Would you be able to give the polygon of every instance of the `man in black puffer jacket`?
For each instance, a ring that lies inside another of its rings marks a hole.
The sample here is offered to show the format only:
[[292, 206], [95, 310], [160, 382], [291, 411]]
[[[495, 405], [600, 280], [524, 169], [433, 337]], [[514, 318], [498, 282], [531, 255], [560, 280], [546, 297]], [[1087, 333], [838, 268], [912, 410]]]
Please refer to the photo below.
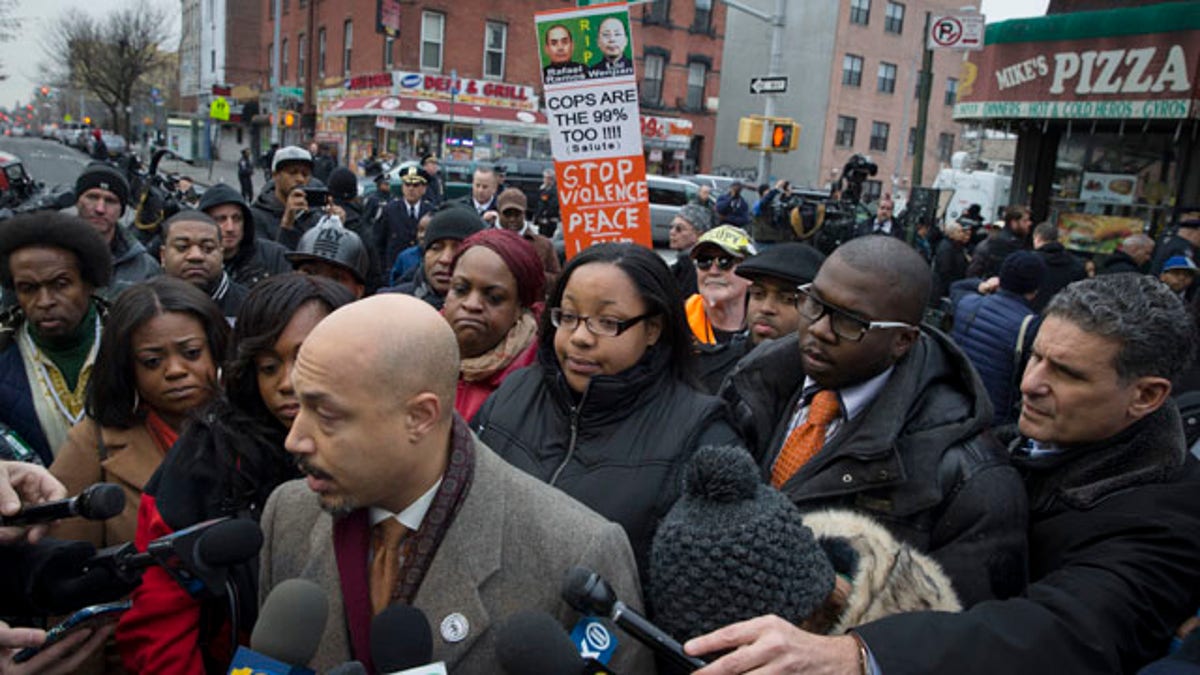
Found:
[[200, 200], [198, 208], [217, 221], [220, 228], [225, 270], [232, 280], [249, 288], [266, 277], [291, 271], [291, 266], [284, 256], [287, 251], [285, 247], [273, 241], [260, 240], [256, 236], [253, 215], [249, 207], [236, 190], [225, 184], [216, 184], [205, 191]]
[[1087, 277], [1083, 260], [1066, 250], [1063, 244], [1059, 242], [1059, 233], [1057, 225], [1051, 222], [1042, 222], [1033, 230], [1033, 246], [1037, 255], [1041, 257], [1046, 267], [1046, 274], [1031, 304], [1034, 311], [1039, 312], [1044, 309], [1054, 295], [1071, 283]]
[[[1025, 584], [1027, 514], [1023, 487], [998, 443], [987, 432], [993, 409], [980, 379], [962, 352], [943, 333], [917, 328], [931, 285], [929, 266], [905, 243], [891, 236], [869, 235], [842, 244], [824, 263], [812, 285], [801, 287], [800, 324], [797, 335], [765, 343], [741, 360], [720, 390], [748, 446], [774, 484], [804, 511], [830, 507], [854, 509], [878, 520], [896, 537], [933, 557], [944, 567], [964, 605], [1017, 593]], [[838, 414], [823, 430], [824, 442], [811, 458], [796, 465], [791, 452], [806, 424], [816, 397], [829, 390], [837, 394]]]

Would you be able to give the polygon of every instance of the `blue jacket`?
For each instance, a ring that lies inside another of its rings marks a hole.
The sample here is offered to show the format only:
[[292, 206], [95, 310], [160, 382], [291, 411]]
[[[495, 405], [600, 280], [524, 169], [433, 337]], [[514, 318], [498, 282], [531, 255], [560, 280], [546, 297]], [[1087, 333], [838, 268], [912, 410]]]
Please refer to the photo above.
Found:
[[744, 228], [750, 221], [749, 205], [740, 193], [736, 196], [728, 192], [717, 199], [716, 210], [720, 224], [731, 224]]
[[0, 353], [0, 422], [10, 428], [33, 450], [38, 454], [45, 466], [50, 466], [53, 461], [53, 451], [42, 429], [33, 404], [32, 392], [16, 340], [8, 340], [8, 344]]
[[[954, 322], [951, 337], [960, 347], [977, 370], [994, 407], [993, 426], [1016, 421], [1016, 403], [1020, 400], [1018, 372], [1015, 362], [1017, 339], [1023, 319], [1035, 313], [1024, 297], [1002, 289], [993, 294], [985, 296], [974, 292], [980, 280], [976, 278], [968, 278], [951, 284], [951, 297], [955, 305]], [[1022, 350], [1022, 364], [1027, 355], [1039, 322], [1035, 316], [1026, 331], [1025, 344]]]

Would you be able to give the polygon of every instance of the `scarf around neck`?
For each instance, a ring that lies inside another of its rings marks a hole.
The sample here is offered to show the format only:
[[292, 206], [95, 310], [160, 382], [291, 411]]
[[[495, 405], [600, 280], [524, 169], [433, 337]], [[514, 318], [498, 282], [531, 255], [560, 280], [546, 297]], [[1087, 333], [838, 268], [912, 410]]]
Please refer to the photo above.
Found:
[[461, 377], [464, 381], [473, 382], [485, 380], [508, 367], [513, 361], [525, 351], [536, 337], [537, 325], [532, 312], [526, 308], [518, 320], [499, 343], [489, 351], [476, 357], [466, 358], [461, 361]]

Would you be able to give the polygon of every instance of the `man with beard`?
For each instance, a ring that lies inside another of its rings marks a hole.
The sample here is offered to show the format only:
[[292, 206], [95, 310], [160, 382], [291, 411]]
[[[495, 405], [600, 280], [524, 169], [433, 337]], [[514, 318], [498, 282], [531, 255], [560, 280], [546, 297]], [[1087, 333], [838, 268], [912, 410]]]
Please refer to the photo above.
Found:
[[[300, 347], [291, 378], [300, 405], [285, 446], [296, 459], [307, 480], [285, 483], [272, 494], [261, 517], [265, 540], [261, 555], [260, 598], [289, 578], [306, 578], [331, 591], [325, 632], [310, 667], [322, 673], [353, 658], [371, 670], [371, 618], [396, 603], [421, 609], [438, 635], [431, 658], [455, 673], [493, 672], [496, 661], [495, 625], [517, 607], [548, 612], [567, 627], [580, 617], [560, 599], [561, 575], [574, 564], [590, 567], [608, 581], [622, 600], [640, 605], [635, 561], [624, 531], [565, 495], [510, 466], [474, 436], [453, 407], [460, 366], [459, 347], [448, 322], [423, 302], [397, 295], [380, 295], [347, 305], [320, 321]], [[623, 634], [612, 667], [623, 672], [654, 672], [649, 651]]]
[[186, 211], [176, 214], [162, 224], [163, 247], [159, 250], [164, 274], [186, 281], [208, 294], [221, 309], [224, 316], [232, 323], [248, 293], [246, 287], [232, 280], [224, 268], [220, 228], [216, 221], [200, 211]]
[[891, 236], [869, 235], [842, 244], [827, 258], [813, 282], [800, 288], [798, 333], [764, 344], [740, 362], [720, 389], [743, 436], [770, 481], [803, 510], [840, 507], [859, 511], [886, 524], [890, 533], [940, 562], [964, 605], [1015, 594], [1024, 587], [1026, 502], [1021, 481], [988, 431], [993, 413], [987, 393], [965, 355], [942, 333], [919, 328], [931, 283], [929, 266], [904, 242]]
[[69, 429], [83, 418], [85, 394], [98, 347], [105, 305], [92, 294], [108, 284], [113, 270], [109, 248], [97, 232], [81, 219], [62, 213], [20, 215], [4, 223], [0, 230], [0, 279], [6, 292], [15, 294], [18, 306], [0, 315], [0, 423], [14, 431], [36, 455], [17, 459], [51, 465], [55, 451], [65, 443]]
[[102, 294], [110, 300], [126, 286], [160, 275], [162, 270], [138, 240], [118, 223], [128, 204], [130, 188], [124, 176], [114, 168], [105, 164], [91, 164], [77, 178], [75, 189], [76, 201], [74, 209], [79, 216], [92, 225], [109, 247], [112, 260], [111, 288]]

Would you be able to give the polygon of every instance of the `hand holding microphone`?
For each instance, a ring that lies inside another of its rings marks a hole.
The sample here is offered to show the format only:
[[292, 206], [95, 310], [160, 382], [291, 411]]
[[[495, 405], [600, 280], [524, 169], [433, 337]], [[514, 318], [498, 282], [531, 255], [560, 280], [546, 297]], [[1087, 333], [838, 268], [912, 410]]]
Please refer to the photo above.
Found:
[[[66, 497], [66, 488], [44, 468], [26, 462], [0, 461], [0, 517], [5, 518], [16, 515], [24, 504], [35, 504]], [[5, 527], [0, 527], [0, 544], [8, 544], [27, 538], [30, 543], [34, 543], [45, 534], [46, 527], [38, 527], [28, 530]]]

